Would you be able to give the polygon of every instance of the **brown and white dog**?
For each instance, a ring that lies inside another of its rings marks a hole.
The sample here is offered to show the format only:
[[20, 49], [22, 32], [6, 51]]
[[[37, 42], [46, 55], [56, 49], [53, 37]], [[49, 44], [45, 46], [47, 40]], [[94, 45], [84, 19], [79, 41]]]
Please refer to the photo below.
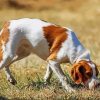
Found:
[[98, 84], [98, 78], [97, 80], [98, 71], [96, 65], [92, 62], [90, 58], [90, 54], [88, 50], [84, 48], [84, 47], [77, 38], [75, 34], [72, 30], [65, 27], [61, 27], [51, 23], [45, 22], [41, 20], [37, 19], [32, 19], [24, 18], [22, 19], [16, 20], [12, 20], [8, 22], [6, 22], [3, 28], [0, 33], [0, 68], [6, 67], [5, 68], [5, 72], [7, 76], [7, 80], [13, 84], [17, 83], [16, 82], [9, 69], [10, 64], [11, 64], [16, 61], [28, 56], [29, 54], [33, 53], [37, 55], [41, 58], [48, 61], [48, 64], [46, 73], [44, 79], [47, 82], [49, 82], [53, 72], [55, 73], [67, 91], [74, 91], [74, 89], [69, 85], [67, 81], [67, 77], [66, 77], [61, 69], [60, 64], [64, 62], [69, 63], [71, 63], [73, 66], [71, 73], [72, 77], [76, 84], [78, 84], [82, 83], [90, 89], [91, 89], [95, 88]]

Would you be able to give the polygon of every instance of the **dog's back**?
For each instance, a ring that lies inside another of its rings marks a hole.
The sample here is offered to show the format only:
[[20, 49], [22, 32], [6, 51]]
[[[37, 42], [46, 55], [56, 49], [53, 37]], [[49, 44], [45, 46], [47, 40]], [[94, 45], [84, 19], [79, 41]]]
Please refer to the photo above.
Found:
[[[78, 53], [84, 49], [84, 48], [80, 43], [75, 35], [71, 30], [64, 27], [60, 27], [60, 26], [43, 21], [39, 19], [35, 19], [23, 18], [25, 19], [13, 20], [9, 21], [9, 25], [7, 26], [9, 34], [7, 43], [4, 46], [3, 51], [3, 55], [7, 54], [5, 55], [7, 55], [6, 59], [8, 56], [11, 60], [17, 56], [17, 59], [21, 59], [27, 56], [31, 53], [35, 53], [37, 55], [41, 58], [45, 60], [48, 58], [49, 60], [57, 58], [59, 61], [64, 60], [70, 60], [72, 63], [75, 58], [75, 55], [77, 55], [73, 53]], [[80, 46], [80, 48], [79, 49], [76, 47]], [[1, 46], [2, 48], [2, 45]]]

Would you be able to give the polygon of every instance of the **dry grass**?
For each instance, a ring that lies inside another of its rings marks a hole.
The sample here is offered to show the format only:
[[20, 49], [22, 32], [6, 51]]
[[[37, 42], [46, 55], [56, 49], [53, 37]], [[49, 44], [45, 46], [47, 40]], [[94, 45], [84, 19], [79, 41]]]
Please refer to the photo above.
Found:
[[[64, 26], [66, 26], [72, 28], [76, 33], [80, 40], [85, 46], [87, 48], [91, 51], [91, 56], [93, 60], [97, 63], [99, 70], [100, 68], [100, 32], [99, 34], [100, 28], [99, 30], [100, 24], [100, 8], [99, 3], [100, 5], [100, 0], [83, 0], [85, 1], [79, 0], [52, 0], [48, 5], [48, 0], [43, 0], [43, 2], [40, 1], [42, 0], [30, 0], [28, 1], [31, 6], [35, 6], [31, 8], [31, 10], [27, 8], [16, 8], [8, 6], [9, 5], [4, 3], [8, 1], [9, 0], [0, 0], [0, 26], [1, 28], [4, 21], [12, 19], [16, 19], [25, 17], [34, 18], [38, 18], [51, 22]], [[1, 98], [5, 99], [22, 100], [35, 100], [33, 99], [40, 100], [48, 100], [46, 99], [53, 100], [95, 100], [93, 99], [98, 100], [100, 99], [100, 94], [99, 96], [100, 89], [98, 88], [97, 90], [93, 91], [88, 90], [80, 85], [78, 86], [74, 85], [74, 84], [69, 77], [70, 84], [71, 83], [77, 90], [77, 92], [73, 94], [69, 93], [66, 92], [62, 87], [54, 74], [50, 85], [44, 85], [43, 82], [43, 76], [45, 72], [46, 66], [46, 62], [37, 57], [33, 55], [31, 55], [31, 56], [13, 64], [11, 67], [12, 72], [18, 82], [16, 86], [13, 86], [7, 82], [5, 76], [4, 71], [1, 70], [0, 77], [0, 94]], [[65, 66], [67, 65], [62, 65], [63, 70], [67, 75], [67, 71], [71, 68]], [[16, 0], [21, 4], [27, 5], [24, 0]], [[5, 4], [5, 6], [2, 5]], [[47, 7], [44, 6], [46, 5]]]

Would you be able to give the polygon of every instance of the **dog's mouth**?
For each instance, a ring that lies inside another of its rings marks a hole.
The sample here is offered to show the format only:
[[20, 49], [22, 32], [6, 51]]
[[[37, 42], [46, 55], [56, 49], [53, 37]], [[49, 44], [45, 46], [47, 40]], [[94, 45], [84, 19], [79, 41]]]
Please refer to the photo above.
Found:
[[96, 86], [96, 88], [100, 87], [100, 83], [99, 82]]
[[90, 90], [95, 89], [99, 87], [100, 87], [100, 83], [98, 79], [91, 79], [83, 82], [84, 86], [90, 89]]

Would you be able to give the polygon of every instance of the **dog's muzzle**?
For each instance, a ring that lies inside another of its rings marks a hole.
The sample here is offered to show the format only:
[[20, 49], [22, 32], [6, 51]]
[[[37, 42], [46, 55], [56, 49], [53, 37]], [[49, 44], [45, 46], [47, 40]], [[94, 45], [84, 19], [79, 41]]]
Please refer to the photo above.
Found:
[[100, 82], [97, 78], [94, 78], [94, 77], [90, 79], [83, 84], [91, 90], [93, 89], [93, 90], [99, 86], [100, 86]]

